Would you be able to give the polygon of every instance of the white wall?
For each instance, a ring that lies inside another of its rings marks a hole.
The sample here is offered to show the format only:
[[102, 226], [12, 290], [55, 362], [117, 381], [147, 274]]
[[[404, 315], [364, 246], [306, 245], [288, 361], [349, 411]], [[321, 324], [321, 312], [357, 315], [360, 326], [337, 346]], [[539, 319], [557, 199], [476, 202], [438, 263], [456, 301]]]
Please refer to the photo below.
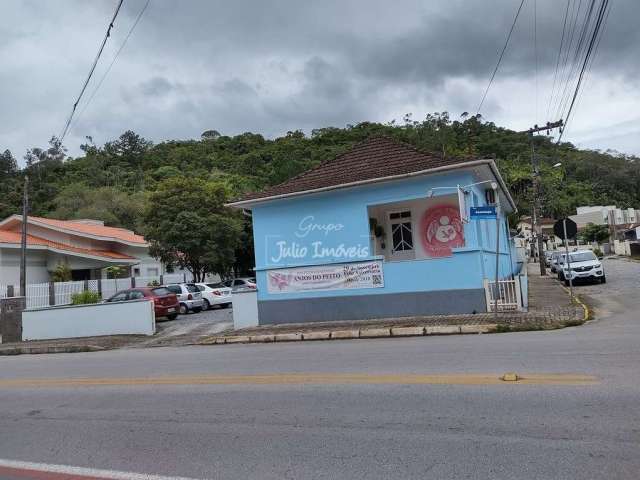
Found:
[[[19, 286], [20, 282], [20, 249], [0, 248], [0, 284]], [[27, 283], [41, 283], [49, 281], [49, 274], [47, 270], [46, 259], [46, 252], [30, 251], [27, 256]]]
[[30, 340], [65, 338], [72, 338], [107, 335], [132, 334], [153, 335], [155, 331], [155, 318], [153, 302], [146, 300], [88, 305], [53, 307], [42, 309], [27, 310], [23, 312], [23, 328], [22, 337], [23, 341]]

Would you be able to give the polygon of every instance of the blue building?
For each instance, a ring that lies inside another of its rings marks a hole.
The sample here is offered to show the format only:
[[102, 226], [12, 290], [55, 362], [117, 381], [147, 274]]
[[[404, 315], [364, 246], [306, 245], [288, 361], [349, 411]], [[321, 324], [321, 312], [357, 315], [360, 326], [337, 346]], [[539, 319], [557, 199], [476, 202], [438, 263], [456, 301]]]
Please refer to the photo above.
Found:
[[438, 314], [487, 312], [484, 281], [495, 277], [497, 220], [469, 218], [470, 209], [498, 202], [499, 252], [499, 274], [501, 278], [510, 277], [515, 269], [505, 216], [517, 208], [492, 159], [465, 160], [431, 155], [384, 136], [375, 136], [364, 141], [345, 153], [283, 183], [245, 197], [229, 205], [251, 211], [253, 220], [259, 319], [260, 324], [363, 319]]

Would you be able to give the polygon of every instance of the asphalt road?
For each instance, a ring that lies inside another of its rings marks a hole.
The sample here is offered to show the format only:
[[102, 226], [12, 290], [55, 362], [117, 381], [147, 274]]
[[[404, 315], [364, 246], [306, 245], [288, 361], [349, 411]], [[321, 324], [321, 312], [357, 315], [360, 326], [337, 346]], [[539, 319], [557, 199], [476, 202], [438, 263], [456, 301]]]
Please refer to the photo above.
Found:
[[[584, 326], [556, 331], [467, 336], [172, 348], [130, 349], [94, 353], [0, 358], [0, 479], [8, 460], [195, 478], [246, 479], [387, 479], [391, 478], [478, 479], [638, 479], [640, 461], [640, 263], [607, 260], [608, 284], [577, 287], [597, 304], [597, 320]], [[570, 374], [596, 377], [592, 384], [572, 381], [570, 376], [556, 384], [541, 382], [528, 385], [477, 381], [466, 384], [459, 379], [493, 378], [508, 370], [526, 374]], [[437, 375], [438, 381], [412, 385], [410, 375]], [[304, 374], [322, 375], [323, 381], [304, 381]], [[359, 374], [359, 380], [345, 382], [345, 374]], [[124, 473], [109, 478], [143, 478]]]

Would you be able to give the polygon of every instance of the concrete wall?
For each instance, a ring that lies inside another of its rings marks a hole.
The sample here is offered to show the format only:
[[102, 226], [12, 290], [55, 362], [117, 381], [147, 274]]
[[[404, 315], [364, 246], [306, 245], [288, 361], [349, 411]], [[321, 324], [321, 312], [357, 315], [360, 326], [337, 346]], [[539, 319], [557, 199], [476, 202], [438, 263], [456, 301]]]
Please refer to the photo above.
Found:
[[147, 300], [135, 301], [89, 305], [69, 306], [27, 310], [23, 312], [23, 340], [33, 340], [63, 338], [71, 338], [95, 336], [125, 334], [132, 334], [153, 335], [155, 331], [155, 318], [153, 302]]
[[[5, 285], [13, 285], [18, 287], [20, 283], [20, 250], [11, 248], [0, 248], [0, 284]], [[47, 270], [47, 253], [43, 251], [30, 251], [27, 256], [27, 283], [41, 283], [49, 281], [49, 274]]]

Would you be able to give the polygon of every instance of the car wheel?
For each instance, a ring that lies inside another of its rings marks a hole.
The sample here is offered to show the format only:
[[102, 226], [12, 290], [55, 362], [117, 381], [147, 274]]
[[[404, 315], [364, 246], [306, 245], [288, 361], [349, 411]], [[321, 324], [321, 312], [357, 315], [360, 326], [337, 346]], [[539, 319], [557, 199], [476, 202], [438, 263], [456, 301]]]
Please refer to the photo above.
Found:
[[201, 307], [195, 307], [193, 310], [194, 313], [198, 313], [202, 311], [204, 309]]
[[180, 314], [185, 315], [189, 312], [189, 308], [185, 305], [187, 304], [180, 304], [179, 311]]
[[202, 310], [209, 310], [211, 307], [210, 302], [206, 299], [204, 299], [203, 304]]
[[564, 275], [561, 271], [559, 274], [558, 272], [558, 279], [559, 281], [563, 281], [565, 280]]
[[600, 280], [600, 281], [602, 284], [606, 283], [606, 276], [603, 275]]
[[168, 320], [172, 320], [171, 321], [176, 319], [178, 315], [179, 314], [174, 313], [174, 314], [167, 315]]
[[225, 308], [225, 309], [230, 307], [232, 305], [229, 303], [225, 303], [221, 305], [221, 308]]
[[570, 281], [567, 279], [565, 279], [564, 282], [565, 286], [570, 286]]

